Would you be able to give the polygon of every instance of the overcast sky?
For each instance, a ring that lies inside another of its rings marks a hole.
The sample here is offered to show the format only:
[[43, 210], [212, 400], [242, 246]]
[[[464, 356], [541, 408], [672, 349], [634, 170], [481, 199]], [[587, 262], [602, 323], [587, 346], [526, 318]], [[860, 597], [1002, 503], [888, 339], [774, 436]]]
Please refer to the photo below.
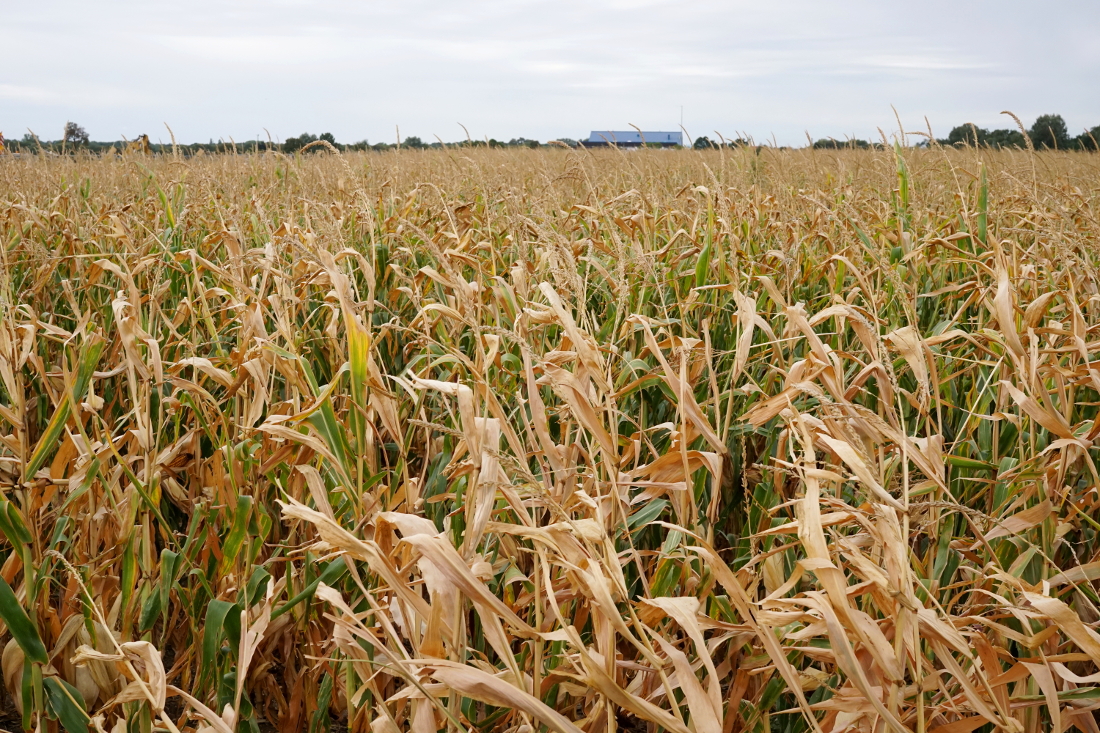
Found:
[[897, 129], [892, 104], [908, 130], [924, 130], [926, 115], [938, 137], [964, 121], [987, 127], [1013, 126], [1000, 110], [1013, 110], [1028, 124], [1040, 113], [1061, 113], [1073, 134], [1100, 123], [1100, 4], [1094, 0], [1027, 2], [1019, 0], [928, 0], [924, 2], [787, 0], [661, 2], [657, 0], [366, 1], [182, 0], [171, 2], [116, 0], [6, 0], [0, 4], [0, 131], [19, 139], [29, 127], [44, 139], [58, 139], [66, 119], [81, 123], [95, 140], [147, 135], [168, 142], [167, 121], [181, 142], [272, 137], [331, 131], [339, 141], [393, 142], [397, 134], [449, 141], [465, 138], [459, 122], [477, 139], [584, 137], [593, 129], [676, 130], [682, 121], [691, 136], [746, 133], [782, 144], [805, 144], [806, 136], [874, 138]]

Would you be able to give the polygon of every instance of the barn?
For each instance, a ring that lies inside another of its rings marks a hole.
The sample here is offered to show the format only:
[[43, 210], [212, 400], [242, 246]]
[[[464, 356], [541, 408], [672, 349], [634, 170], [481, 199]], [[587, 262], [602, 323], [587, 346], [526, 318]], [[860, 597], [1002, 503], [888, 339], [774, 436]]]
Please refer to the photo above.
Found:
[[608, 146], [613, 145], [619, 147], [640, 147], [644, 145], [659, 145], [663, 147], [674, 147], [683, 145], [682, 133], [678, 131], [643, 131], [631, 130], [629, 131], [592, 131], [589, 138], [581, 143], [587, 147]]

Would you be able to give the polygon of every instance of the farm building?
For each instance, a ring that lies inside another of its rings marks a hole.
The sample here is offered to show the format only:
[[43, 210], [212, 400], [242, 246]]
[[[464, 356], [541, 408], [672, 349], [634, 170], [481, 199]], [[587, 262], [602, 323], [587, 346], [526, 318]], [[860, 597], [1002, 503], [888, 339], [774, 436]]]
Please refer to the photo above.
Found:
[[644, 143], [648, 145], [658, 144], [664, 147], [682, 146], [683, 142], [682, 132], [658, 131], [631, 131], [592, 131], [590, 137], [582, 144], [589, 147], [615, 145], [619, 147], [639, 147]]

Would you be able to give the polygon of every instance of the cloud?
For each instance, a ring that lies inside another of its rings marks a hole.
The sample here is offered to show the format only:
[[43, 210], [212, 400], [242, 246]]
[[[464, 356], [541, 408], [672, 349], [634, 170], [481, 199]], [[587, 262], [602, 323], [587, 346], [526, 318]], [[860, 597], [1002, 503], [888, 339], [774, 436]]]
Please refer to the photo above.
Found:
[[954, 58], [932, 54], [912, 54], [910, 55], [884, 55], [867, 57], [861, 61], [861, 65], [874, 68], [889, 69], [896, 69], [910, 71], [949, 71], [990, 69], [995, 68], [994, 64]]
[[212, 66], [225, 65], [236, 67], [297, 66], [335, 61], [350, 57], [354, 52], [341, 38], [313, 36], [274, 35], [264, 36], [249, 35], [233, 36], [163, 36], [150, 39], [157, 45]]
[[0, 99], [4, 99], [34, 103], [51, 103], [60, 100], [61, 96], [47, 89], [36, 87], [7, 84], [0, 84]]
[[0, 68], [19, 70], [0, 87], [0, 128], [58, 129], [67, 118], [81, 121], [92, 135], [115, 136], [118, 130], [161, 128], [167, 119], [182, 140], [249, 139], [265, 126], [277, 137], [330, 130], [341, 140], [392, 139], [399, 124], [403, 135], [464, 137], [454, 120], [461, 120], [475, 137], [579, 137], [596, 128], [619, 129], [630, 122], [654, 129], [679, 125], [681, 104], [689, 130], [736, 129], [786, 144], [802, 144], [806, 127], [818, 135], [877, 137], [876, 127], [895, 127], [891, 104], [903, 112], [903, 122], [923, 128], [926, 114], [938, 133], [969, 119], [984, 126], [1003, 124], [998, 112], [1009, 107], [1028, 121], [1038, 114], [1059, 111], [1073, 130], [1100, 123], [1100, 100], [1086, 93], [1100, 73], [1100, 4], [1050, 0], [1050, 12], [1037, 13], [1024, 0], [928, 0], [919, 9], [871, 0], [848, 0], [840, 6], [809, 0], [762, 3], [752, 0], [473, 0], [460, 6], [438, 0], [409, 0], [387, 4], [331, 0], [187, 0], [185, 16], [202, 22], [183, 24], [179, 6], [120, 0], [91, 4], [70, 0], [44, 0], [11, 8], [0, 31]]

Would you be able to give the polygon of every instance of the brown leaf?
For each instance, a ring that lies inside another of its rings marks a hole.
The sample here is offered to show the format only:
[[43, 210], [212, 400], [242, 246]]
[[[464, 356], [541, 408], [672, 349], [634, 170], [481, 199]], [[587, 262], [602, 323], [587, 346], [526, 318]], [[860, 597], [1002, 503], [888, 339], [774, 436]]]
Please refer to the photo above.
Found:
[[441, 660], [433, 660], [422, 669], [428, 675], [460, 694], [493, 706], [522, 710], [557, 733], [582, 733], [580, 729], [559, 713], [528, 693], [474, 667]]
[[1052, 513], [1052, 504], [1048, 498], [1028, 509], [1019, 512], [1003, 520], [999, 521], [995, 527], [984, 536], [987, 541], [997, 538], [1018, 534], [1043, 522]]

